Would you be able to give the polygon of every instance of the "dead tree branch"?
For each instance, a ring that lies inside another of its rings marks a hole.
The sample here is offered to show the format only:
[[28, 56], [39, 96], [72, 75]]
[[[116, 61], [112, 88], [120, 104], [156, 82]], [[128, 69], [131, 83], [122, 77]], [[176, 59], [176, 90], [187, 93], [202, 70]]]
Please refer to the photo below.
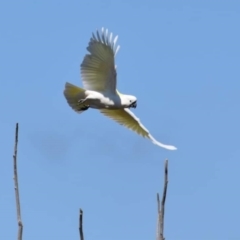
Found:
[[168, 179], [168, 160], [165, 160], [164, 180], [164, 186], [162, 199], [160, 204], [160, 198], [158, 192], [157, 195], [157, 202], [158, 212], [157, 229], [157, 240], [165, 240], [164, 233], [164, 223], [165, 205], [166, 197], [167, 193]]
[[15, 191], [16, 205], [17, 213], [18, 231], [18, 240], [22, 240], [23, 226], [23, 224], [21, 218], [20, 198], [19, 195], [18, 179], [17, 164], [17, 155], [18, 137], [18, 123], [16, 124], [15, 137], [14, 153], [13, 157], [14, 173], [14, 187]]
[[79, 228], [80, 240], [84, 240], [83, 227], [83, 213], [82, 209], [80, 209], [79, 220]]

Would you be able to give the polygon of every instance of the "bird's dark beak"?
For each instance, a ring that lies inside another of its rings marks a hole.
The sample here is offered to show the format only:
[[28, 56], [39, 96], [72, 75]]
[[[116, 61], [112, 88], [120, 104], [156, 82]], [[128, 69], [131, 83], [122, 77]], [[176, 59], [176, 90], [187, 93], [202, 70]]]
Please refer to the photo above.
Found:
[[133, 102], [130, 106], [130, 108], [136, 108], [137, 106], [137, 101]]

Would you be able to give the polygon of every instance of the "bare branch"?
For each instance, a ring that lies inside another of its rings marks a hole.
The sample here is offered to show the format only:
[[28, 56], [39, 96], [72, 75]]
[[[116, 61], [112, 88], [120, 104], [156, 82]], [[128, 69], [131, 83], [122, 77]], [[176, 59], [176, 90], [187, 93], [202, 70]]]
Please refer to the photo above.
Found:
[[79, 228], [80, 240], [84, 240], [83, 227], [83, 213], [82, 209], [80, 209], [79, 222]]
[[165, 205], [166, 197], [167, 193], [168, 179], [168, 160], [165, 160], [164, 180], [164, 184], [163, 195], [161, 202], [161, 208], [160, 205], [160, 201], [159, 194], [157, 194], [157, 198], [158, 212], [157, 236], [157, 240], [165, 240], [164, 235], [164, 223]]
[[18, 122], [16, 125], [15, 136], [15, 140], [14, 153], [13, 157], [14, 173], [14, 187], [15, 191], [16, 205], [17, 212], [18, 230], [18, 240], [22, 240], [23, 226], [23, 224], [21, 218], [20, 200], [19, 193], [18, 180], [17, 163], [17, 155], [18, 137]]
[[159, 193], [157, 193], [157, 206], [158, 210], [157, 221], [157, 235], [156, 240], [160, 240], [160, 210], [161, 212], [160, 200]]

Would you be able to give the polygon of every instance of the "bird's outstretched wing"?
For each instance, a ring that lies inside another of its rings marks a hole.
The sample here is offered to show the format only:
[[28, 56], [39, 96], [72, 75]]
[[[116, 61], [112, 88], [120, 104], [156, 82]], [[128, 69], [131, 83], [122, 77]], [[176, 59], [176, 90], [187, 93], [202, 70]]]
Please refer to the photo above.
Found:
[[81, 64], [81, 75], [83, 83], [85, 89], [103, 92], [116, 93], [116, 71], [114, 58], [118, 51], [120, 46], [115, 45], [118, 37], [117, 35], [114, 39], [112, 33], [108, 34], [108, 30], [103, 28], [101, 31], [96, 31], [96, 37], [93, 33], [87, 48], [90, 54], [86, 54]]
[[134, 131], [138, 134], [144, 137], [148, 138], [155, 144], [163, 148], [170, 150], [176, 150], [177, 148], [173, 146], [169, 145], [166, 145], [159, 142], [155, 139], [153, 137], [149, 132], [142, 124], [140, 121], [129, 109], [125, 108], [126, 109], [116, 109], [118, 110], [101, 109], [100, 112], [106, 116], [114, 120], [120, 124]]

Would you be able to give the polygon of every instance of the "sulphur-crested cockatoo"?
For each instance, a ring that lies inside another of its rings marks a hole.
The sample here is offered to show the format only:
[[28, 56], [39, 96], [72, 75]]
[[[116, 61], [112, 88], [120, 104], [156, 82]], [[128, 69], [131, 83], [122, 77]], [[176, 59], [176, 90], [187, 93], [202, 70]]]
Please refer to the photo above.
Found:
[[102, 30], [95, 33], [97, 34], [92, 34], [92, 37], [87, 48], [90, 54], [86, 54], [81, 64], [81, 75], [84, 89], [76, 86], [67, 82], [65, 85], [64, 95], [68, 103], [76, 112], [81, 113], [89, 108], [97, 109], [103, 114], [141, 135], [150, 139], [155, 144], [169, 150], [176, 150], [177, 148], [173, 146], [163, 144], [157, 141], [143, 125], [140, 121], [129, 109], [137, 107], [137, 98], [134, 96], [119, 93], [116, 88], [117, 84], [117, 73], [114, 59], [120, 47], [116, 45], [118, 35], [114, 39], [112, 33], [109, 34], [107, 29], [102, 28]]

